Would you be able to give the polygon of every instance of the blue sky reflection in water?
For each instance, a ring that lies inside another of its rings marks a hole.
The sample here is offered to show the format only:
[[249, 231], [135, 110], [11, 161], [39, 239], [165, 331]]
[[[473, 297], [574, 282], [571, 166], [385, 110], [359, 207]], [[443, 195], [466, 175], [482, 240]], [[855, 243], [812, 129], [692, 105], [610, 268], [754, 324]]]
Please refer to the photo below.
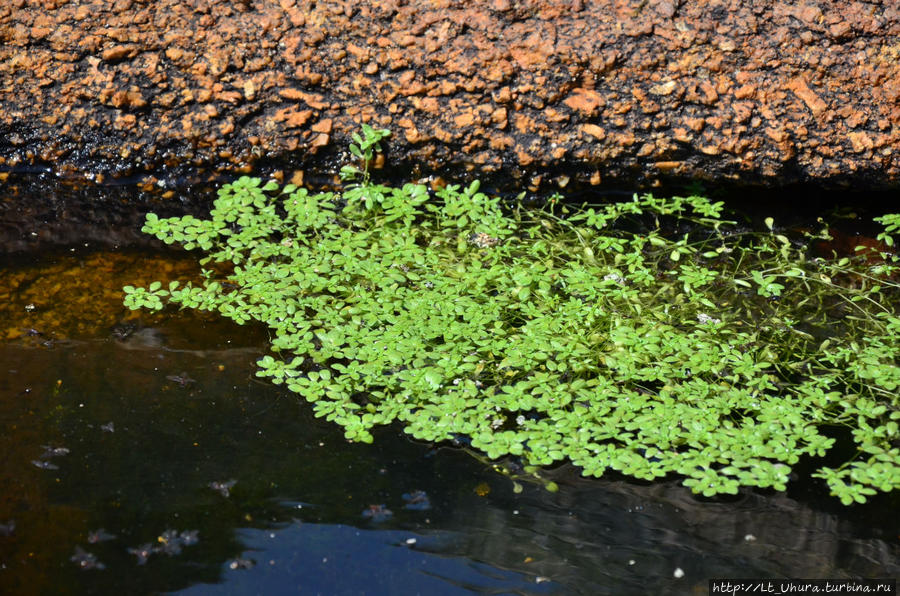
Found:
[[[843, 508], [813, 486], [793, 486], [787, 494], [744, 491], [736, 499], [698, 500], [676, 481], [643, 484], [615, 479], [585, 480], [566, 466], [552, 472], [561, 489], [553, 494], [529, 483], [517, 495], [511, 482], [460, 451], [413, 443], [394, 429], [381, 429], [373, 445], [347, 444], [338, 428], [312, 417], [308, 407], [286, 391], [254, 379], [254, 364], [267, 342], [261, 330], [202, 320], [187, 311], [118, 326], [81, 312], [78, 302], [22, 295], [28, 304], [7, 300], [4, 326], [34, 328], [0, 343], [0, 450], [0, 592], [15, 594], [197, 593], [201, 594], [298, 593], [703, 594], [709, 577], [900, 577], [900, 545], [896, 497], [881, 498], [864, 507]], [[418, 490], [427, 496], [428, 507], [407, 507]], [[14, 317], [25, 312], [48, 315], [20, 325]], [[78, 320], [80, 325], [53, 330], [54, 321]]]
[[462, 557], [441, 555], [444, 550], [451, 550], [458, 539], [451, 531], [422, 534], [392, 530], [372, 530], [337, 524], [307, 524], [297, 521], [283, 528], [262, 530], [256, 529], [239, 529], [237, 534], [246, 549], [240, 557], [226, 563], [222, 584], [198, 584], [176, 593], [182, 596], [197, 596], [207, 594], [261, 595], [294, 592], [302, 594], [415, 594], [430, 595], [473, 593], [502, 594], [564, 594], [563, 587], [545, 578], [536, 578], [529, 574], [506, 570]]

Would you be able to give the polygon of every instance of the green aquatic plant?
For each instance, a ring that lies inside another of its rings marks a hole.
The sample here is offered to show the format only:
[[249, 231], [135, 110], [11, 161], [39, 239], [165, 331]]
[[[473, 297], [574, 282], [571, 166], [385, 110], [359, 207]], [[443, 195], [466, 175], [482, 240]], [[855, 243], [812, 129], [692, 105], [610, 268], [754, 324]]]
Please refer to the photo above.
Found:
[[[394, 188], [370, 182], [368, 166], [386, 133], [368, 128], [351, 149], [364, 167], [344, 171], [355, 183], [342, 193], [315, 193], [246, 176], [221, 188], [209, 219], [148, 217], [143, 230], [165, 242], [205, 251], [202, 285], [154, 282], [146, 288], [124, 287], [126, 306], [159, 310], [168, 304], [218, 312], [240, 324], [261, 322], [271, 333], [271, 352], [260, 360], [258, 374], [305, 397], [319, 416], [341, 425], [348, 440], [371, 442], [373, 427], [396, 423], [420, 441], [462, 441], [492, 459], [516, 457], [531, 470], [568, 460], [596, 478], [611, 470], [646, 481], [678, 473], [692, 490], [707, 496], [737, 492], [741, 485], [785, 489], [792, 467], [801, 459], [829, 456], [842, 436], [856, 447], [840, 465], [819, 465], [816, 473], [845, 504], [900, 487], [900, 324], [896, 256], [889, 254], [813, 258], [808, 246], [814, 235], [787, 237], [768, 219], [765, 231], [743, 230], [723, 216], [724, 205], [696, 196], [661, 199], [650, 195], [570, 212], [560, 204], [544, 211], [509, 207], [479, 191], [478, 182], [432, 192], [417, 183]], [[880, 242], [891, 247], [900, 216], [887, 215]]]

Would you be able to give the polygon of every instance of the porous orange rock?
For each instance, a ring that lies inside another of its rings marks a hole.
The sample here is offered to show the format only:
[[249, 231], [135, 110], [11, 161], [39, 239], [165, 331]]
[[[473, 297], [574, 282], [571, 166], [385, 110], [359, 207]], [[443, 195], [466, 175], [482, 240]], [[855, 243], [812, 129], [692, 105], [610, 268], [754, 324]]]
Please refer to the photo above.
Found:
[[151, 0], [111, 3], [104, 0], [60, 0], [47, 3], [12, 2], [0, 10], [0, 170], [36, 165], [110, 178], [169, 167], [201, 171], [302, 170], [310, 177], [333, 174], [341, 152], [362, 121], [394, 129], [388, 160], [400, 170], [472, 177], [484, 175], [511, 186], [553, 183], [562, 171], [568, 188], [598, 183], [651, 187], [663, 180], [716, 180], [775, 185], [814, 180], [818, 185], [896, 188], [900, 182], [900, 5], [894, 3], [703, 0], [688, 3], [663, 0], [493, 0], [484, 4], [455, 0], [372, 1], [222, 0], [215, 3]]

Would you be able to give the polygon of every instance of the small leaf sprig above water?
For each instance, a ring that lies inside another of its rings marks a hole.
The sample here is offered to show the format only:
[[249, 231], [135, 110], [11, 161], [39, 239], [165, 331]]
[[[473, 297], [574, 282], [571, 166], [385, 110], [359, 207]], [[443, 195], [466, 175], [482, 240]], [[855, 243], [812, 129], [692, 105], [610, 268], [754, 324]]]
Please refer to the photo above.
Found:
[[[900, 321], [896, 255], [813, 258], [807, 246], [814, 238], [789, 238], [769, 219], [764, 231], [747, 231], [723, 217], [724, 205], [699, 196], [660, 198], [645, 194], [624, 202], [574, 208], [553, 204], [549, 210], [506, 209], [473, 183], [466, 187], [451, 185], [432, 195], [423, 185], [383, 186], [370, 181], [368, 167], [388, 133], [365, 127], [350, 150], [363, 166], [343, 173], [351, 185], [342, 193], [316, 193], [247, 176], [222, 187], [208, 219], [148, 217], [144, 230], [163, 241], [206, 252], [202, 285], [156, 282], [145, 288], [126, 287], [125, 305], [160, 310], [168, 304], [217, 312], [241, 324], [256, 322], [271, 330], [271, 352], [258, 361], [258, 374], [306, 398], [317, 415], [341, 425], [348, 440], [370, 442], [374, 427], [395, 423], [420, 441], [464, 441], [491, 459], [514, 457], [530, 468], [570, 461], [597, 478], [610, 470], [643, 480], [681, 474], [687, 487], [705, 496], [737, 492], [743, 485], [784, 490], [793, 466], [801, 459], [828, 455], [840, 434], [854, 441], [857, 451], [840, 467], [822, 466], [815, 472], [844, 503], [860, 502], [873, 493], [900, 488]], [[900, 216], [884, 216], [881, 242], [890, 247]]]
[[359, 180], [361, 186], [367, 186], [370, 181], [370, 175], [369, 168], [376, 154], [382, 151], [381, 141], [390, 136], [390, 131], [385, 129], [376, 129], [365, 123], [362, 126], [362, 136], [358, 133], [352, 133], [353, 142], [349, 146], [349, 152], [361, 162], [362, 169], [352, 165], [344, 165], [340, 171], [340, 176], [343, 181], [348, 182]]

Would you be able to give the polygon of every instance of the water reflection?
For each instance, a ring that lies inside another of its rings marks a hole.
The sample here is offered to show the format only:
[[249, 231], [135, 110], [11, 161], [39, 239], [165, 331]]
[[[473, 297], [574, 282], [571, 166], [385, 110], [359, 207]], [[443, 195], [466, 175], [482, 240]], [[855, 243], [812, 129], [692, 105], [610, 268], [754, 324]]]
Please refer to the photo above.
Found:
[[238, 529], [238, 537], [246, 549], [242, 555], [228, 564], [222, 585], [199, 584], [176, 593], [182, 596], [197, 596], [205, 594], [233, 594], [237, 595], [297, 593], [304, 594], [425, 594], [432, 595], [481, 593], [486, 594], [565, 594], [560, 585], [545, 578], [538, 578], [528, 573], [504, 569], [464, 558], [446, 555], [447, 546], [459, 543], [456, 533], [440, 531], [426, 534], [395, 530], [383, 531], [366, 530], [339, 524], [309, 524], [294, 522], [272, 530], [245, 528]]
[[0, 347], [0, 447], [4, 455], [0, 467], [0, 585], [12, 594], [145, 593], [283, 593], [303, 586], [304, 593], [404, 593], [455, 594], [476, 592], [526, 594], [705, 594], [708, 577], [880, 577], [900, 575], [896, 497], [884, 497], [871, 506], [845, 509], [808, 487], [787, 494], [746, 492], [734, 500], [698, 500], [674, 481], [643, 485], [615, 479], [585, 480], [564, 466], [552, 474], [561, 489], [555, 494], [526, 483], [523, 491], [458, 450], [412, 443], [395, 429], [380, 430], [373, 445], [347, 444], [338, 429], [313, 417], [303, 401], [253, 377], [253, 362], [263, 353], [264, 333], [193, 318], [189, 313], [139, 321], [124, 339], [113, 336], [107, 315], [93, 330], [73, 324], [54, 327], [63, 318], [42, 309], [41, 328], [59, 341], [47, 348], [26, 333], [12, 334]]

